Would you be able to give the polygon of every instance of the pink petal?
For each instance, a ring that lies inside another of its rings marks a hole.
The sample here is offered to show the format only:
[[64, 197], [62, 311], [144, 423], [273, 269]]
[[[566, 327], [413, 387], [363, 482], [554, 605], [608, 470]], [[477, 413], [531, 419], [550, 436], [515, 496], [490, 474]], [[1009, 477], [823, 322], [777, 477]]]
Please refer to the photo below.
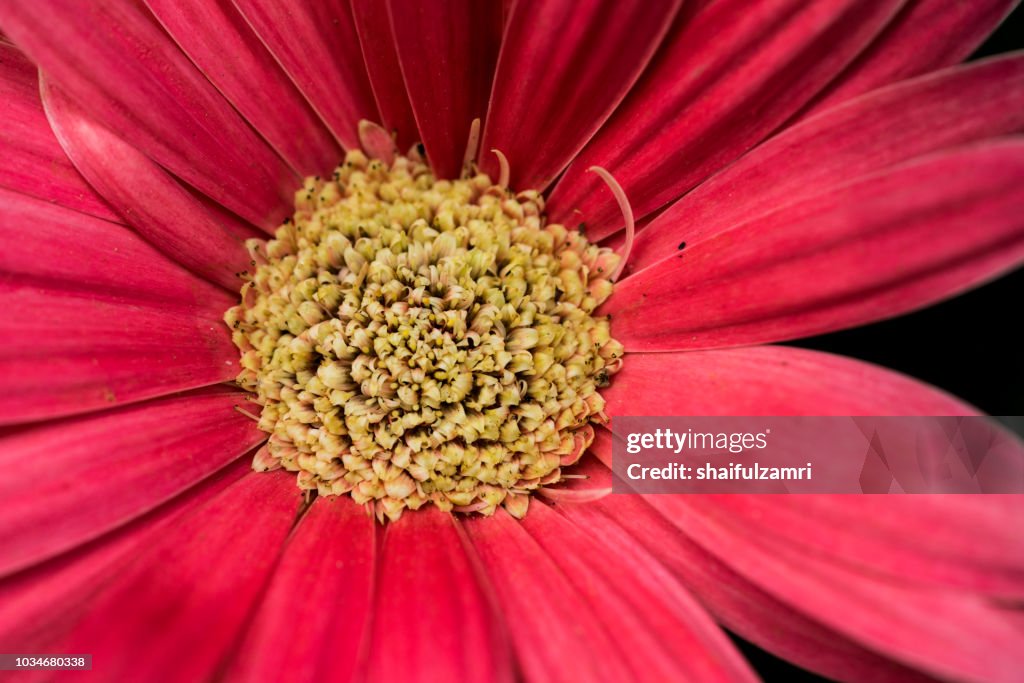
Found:
[[12, 423], [87, 411], [232, 379], [237, 372], [238, 355], [220, 318], [233, 298], [172, 263], [128, 228], [33, 198], [0, 190], [0, 281], [0, 302], [6, 314], [0, 324], [5, 340], [0, 356], [0, 423]]
[[367, 72], [384, 126], [389, 130], [397, 133], [397, 142], [403, 151], [420, 139], [414, 115], [406, 92], [388, 12], [382, 11], [380, 0], [352, 0], [352, 10]]
[[[238, 238], [245, 240], [251, 237], [256, 237], [266, 239], [267, 234], [271, 234], [280, 226], [275, 224], [269, 228], [262, 226], [255, 226], [230, 210], [187, 185], [181, 185], [188, 191], [202, 204], [206, 211], [218, 223], [231, 234]], [[230, 289], [235, 292], [238, 288], [237, 284]]]
[[[163, 534], [141, 557], [124, 569], [110, 587], [94, 600], [89, 613], [62, 647], [61, 652], [90, 652], [103, 667], [102, 674], [112, 680], [154, 680], [187, 682], [212, 679], [220, 663], [235, 644], [276, 563], [299, 506], [301, 496], [291, 476], [250, 473], [203, 506], [196, 508]], [[154, 637], [153, 624], [160, 624], [159, 637]]]
[[263, 598], [252, 617], [243, 640], [227, 668], [229, 680], [246, 681], [287, 680], [295, 683], [328, 679], [342, 681], [350, 680], [359, 664], [364, 636], [370, 613], [376, 562], [377, 522], [348, 498], [317, 498], [303, 516], [288, 542]]
[[651, 555], [700, 600], [722, 625], [781, 658], [820, 674], [839, 680], [887, 683], [910, 683], [927, 678], [856, 643], [791, 609], [783, 602], [757, 587], [732, 570], [729, 565], [706, 551], [683, 534], [638, 496], [616, 495], [594, 505], [561, 508], [561, 512], [592, 534], [599, 535], [615, 554], [629, 557]]
[[[586, 597], [604, 626], [614, 633], [617, 648], [632, 665], [637, 680], [752, 681], [758, 680], [728, 638], [686, 590], [655, 560], [642, 554], [618, 555], [606, 541], [603, 526], [587, 534], [543, 504], [534, 503], [522, 525], [560, 567], [566, 580]], [[566, 515], [571, 518], [571, 510], [585, 506], [568, 505]]]
[[257, 233], [236, 236], [166, 171], [111, 132], [91, 119], [59, 90], [43, 80], [43, 102], [54, 130], [64, 149], [81, 173], [136, 230], [168, 256], [192, 271], [230, 291], [241, 287], [237, 273], [248, 270], [250, 259], [242, 240]]
[[919, 585], [945, 587], [1006, 600], [1024, 599], [1024, 545], [1017, 530], [1007, 520], [1024, 518], [1024, 501], [1018, 496], [927, 495], [923, 496], [783, 496], [768, 498], [761, 496], [722, 496], [714, 503], [738, 525], [781, 539], [801, 551], [826, 555], [860, 571], [887, 574], [894, 580], [911, 578]]
[[229, 0], [206, 2], [170, 0], [146, 0], [146, 4], [177, 43], [196, 65], [295, 171], [304, 176], [326, 173], [338, 163], [343, 154], [328, 130]]
[[651, 503], [700, 545], [728, 563], [732, 569], [751, 582], [805, 614], [865, 646], [908, 665], [941, 677], [977, 681], [1017, 681], [1024, 661], [1019, 645], [1021, 636], [1013, 625], [983, 600], [962, 591], [939, 591], [916, 585], [911, 575], [898, 582], [881, 580], [874, 574], [852, 570], [811, 552], [799, 551], [765, 534], [759, 524], [757, 529], [739, 527], [731, 516], [718, 508], [712, 496], [651, 496]]
[[116, 297], [70, 284], [48, 283], [44, 286], [0, 284], [0, 301], [6, 313], [0, 322], [4, 343], [0, 353], [0, 423], [12, 423], [90, 411], [232, 379], [238, 373], [238, 353], [219, 317], [227, 306], [141, 303], [132, 298]]
[[0, 187], [51, 202], [111, 221], [120, 221], [119, 216], [94, 192], [68, 160], [50, 129], [40, 102], [37, 70], [16, 48], [0, 41], [0, 102], [3, 109], [4, 124], [0, 129], [0, 147], [5, 161], [0, 167]]
[[286, 3], [270, 3], [254, 0], [232, 0], [235, 5], [341, 144], [347, 148], [358, 148], [357, 124], [360, 119], [378, 120], [377, 109], [365, 70], [350, 3], [346, 0], [320, 0], [316, 2]]
[[117, 578], [119, 569], [159, 538], [161, 533], [190, 510], [201, 506], [252, 469], [243, 457], [228, 465], [162, 506], [110, 533], [51, 560], [0, 582], [0, 639], [6, 646], [22, 652], [44, 651], [64, 637], [88, 608], [90, 599], [97, 591]]
[[476, 551], [497, 597], [500, 611], [505, 616], [523, 675], [526, 680], [618, 681], [635, 679], [638, 675], [630, 667], [627, 653], [617, 646], [612, 633], [608, 631], [591, 600], [567, 581], [562, 571], [546, 551], [526, 531], [519, 522], [500, 509], [494, 516], [486, 518], [464, 518], [460, 523]]
[[1019, 0], [974, 0], [962, 3], [951, 3], [945, 0], [911, 0], [867, 49], [805, 109], [803, 116], [811, 115], [863, 93], [884, 85], [930, 72], [963, 61], [990, 35], [1016, 5]]
[[612, 415], [641, 415], [977, 415], [975, 409], [934, 388], [897, 373], [866, 363], [824, 353], [794, 348], [766, 346], [684, 353], [629, 354], [622, 368], [602, 395], [607, 401], [606, 411]]
[[512, 169], [512, 187], [542, 189], [550, 184], [607, 119], [643, 71], [666, 32], [681, 3], [676, 1], [654, 3], [613, 0], [561, 0], [537, 5], [520, 3], [512, 9], [501, 45], [480, 155], [482, 170], [497, 178], [497, 162], [490, 150], [495, 147], [506, 154]]
[[699, 241], [788, 204], [826, 193], [852, 180], [929, 153], [1024, 130], [1024, 57], [1012, 56], [980, 62], [915, 79], [870, 94], [807, 121], [762, 144], [734, 164], [676, 202], [638, 234], [630, 258], [629, 269], [638, 271], [675, 252], [683, 240], [689, 249]]
[[501, 37], [501, 5], [495, 2], [472, 0], [441, 0], [425, 3], [418, 0], [388, 0], [394, 38], [406, 88], [426, 152], [435, 174], [446, 179], [459, 176], [472, 119], [484, 118]]
[[573, 162], [552, 192], [548, 213], [552, 220], [573, 225], [585, 221], [589, 237], [599, 239], [622, 227], [618, 207], [608, 201], [599, 180], [585, 170], [595, 164], [610, 170], [625, 190], [639, 219], [682, 194], [742, 154], [787, 120], [837, 74], [877, 35], [901, 3], [897, 0], [842, 0], [824, 3], [724, 0], [689, 10], [692, 16], [678, 25], [665, 41], [666, 47], [615, 115]]
[[911, 311], [975, 286], [1019, 264], [1024, 256], [1024, 224], [1020, 208], [1024, 205], [1024, 141], [1006, 140], [945, 152], [853, 182], [824, 195], [793, 203], [694, 245], [618, 283], [603, 312], [614, 315], [614, 335], [631, 351], [713, 347], [790, 339], [854, 326]]
[[23, 429], [0, 439], [0, 459], [3, 473], [0, 483], [4, 514], [0, 518], [0, 534], [5, 540], [5, 551], [0, 559], [0, 574], [7, 574], [50, 557], [96, 537], [158, 506], [249, 450], [265, 437], [250, 420], [231, 409], [243, 399], [240, 392], [221, 389], [183, 394], [137, 405]]
[[474, 567], [464, 548], [451, 515], [431, 508], [404, 515], [398, 522], [387, 527], [382, 554], [383, 559], [376, 596], [366, 675], [368, 680], [511, 681], [513, 669], [504, 628], [477, 582]]
[[287, 213], [297, 178], [178, 49], [146, 11], [134, 3], [105, 0], [90, 2], [87, 17], [76, 0], [42, 0], [29, 3], [4, 3], [0, 9], [0, 25], [42, 70], [90, 115], [183, 180], [255, 224], [270, 227]]
[[0, 272], [25, 285], [34, 284], [65, 291], [118, 297], [135, 302], [173, 306], [208, 306], [215, 316], [221, 306], [230, 306], [233, 298], [215, 286], [205, 283], [167, 258], [130, 228], [39, 199], [0, 189], [0, 239], [4, 245], [0, 252]]

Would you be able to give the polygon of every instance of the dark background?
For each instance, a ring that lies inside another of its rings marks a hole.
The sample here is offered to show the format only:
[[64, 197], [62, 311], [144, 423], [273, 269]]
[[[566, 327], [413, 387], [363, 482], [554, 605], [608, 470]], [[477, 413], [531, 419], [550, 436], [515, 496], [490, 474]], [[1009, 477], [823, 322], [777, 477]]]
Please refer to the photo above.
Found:
[[[953, 299], [921, 311], [856, 329], [801, 340], [790, 345], [831, 352], [864, 360], [903, 372], [930, 383], [958, 396], [991, 415], [1024, 416], [1024, 335], [1021, 324], [1024, 311], [1024, 268]], [[766, 681], [783, 681], [796, 683], [819, 682], [827, 680], [797, 668], [736, 637], [737, 644]], [[1024, 7], [1019, 7], [970, 59], [974, 59], [1024, 48]]]

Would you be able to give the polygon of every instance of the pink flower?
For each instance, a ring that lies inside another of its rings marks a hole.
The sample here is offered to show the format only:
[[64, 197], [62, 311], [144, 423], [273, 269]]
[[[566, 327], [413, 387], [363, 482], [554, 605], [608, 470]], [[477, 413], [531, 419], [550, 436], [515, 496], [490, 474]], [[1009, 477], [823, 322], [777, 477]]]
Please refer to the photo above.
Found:
[[973, 414], [971, 406], [896, 373], [839, 357], [768, 344], [867, 323], [926, 306], [1006, 272], [1024, 259], [1024, 56], [1012, 55], [956, 67], [1001, 20], [1014, 2], [914, 0], [700, 0], [664, 2], [413, 0], [275, 3], [246, 0], [1, 0], [0, 61], [3, 166], [0, 170], [0, 330], [0, 439], [0, 651], [92, 654], [99, 680], [654, 680], [751, 680], [754, 675], [721, 626], [807, 669], [845, 681], [1015, 681], [1024, 669], [1024, 547], [1020, 497], [607, 496], [610, 432], [601, 426], [581, 466], [592, 487], [542, 488], [524, 517], [447, 514], [428, 506], [382, 526], [346, 497], [319, 497], [306, 506], [292, 476], [249, 472], [251, 454], [267, 436], [237, 410], [238, 353], [221, 321], [251, 263], [242, 241], [269, 234], [290, 211], [303, 175], [326, 174], [360, 139], [359, 120], [380, 121], [404, 150], [419, 140], [439, 176], [458, 175], [474, 118], [483, 120], [477, 162], [497, 178], [497, 148], [509, 159], [512, 187], [545, 190], [550, 221], [586, 226], [587, 239], [618, 248], [623, 242], [620, 208], [589, 166], [606, 167], [622, 186], [640, 223], [624, 273], [603, 309], [628, 356], [604, 395], [608, 415]]

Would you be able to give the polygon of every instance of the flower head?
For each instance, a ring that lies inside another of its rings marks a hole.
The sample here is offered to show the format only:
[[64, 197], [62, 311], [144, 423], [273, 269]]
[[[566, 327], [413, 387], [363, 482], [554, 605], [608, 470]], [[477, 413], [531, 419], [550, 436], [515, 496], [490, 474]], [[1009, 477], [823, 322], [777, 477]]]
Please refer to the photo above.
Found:
[[93, 675], [103, 680], [752, 680], [756, 676], [722, 626], [797, 665], [840, 680], [1019, 680], [1024, 560], [1018, 496], [619, 496], [610, 493], [611, 422], [621, 415], [974, 415], [974, 407], [896, 373], [840, 357], [772, 344], [888, 318], [936, 302], [1016, 267], [1024, 260], [1024, 57], [1015, 54], [957, 66], [1009, 11], [1012, 1], [850, 0], [577, 1], [408, 0], [272, 3], [255, 0], [0, 0], [0, 93], [5, 113], [0, 174], [0, 424], [0, 651], [94, 654]]
[[493, 513], [500, 504], [518, 518], [526, 511], [529, 491], [561, 480], [561, 466], [574, 464], [594, 439], [590, 419], [606, 422], [599, 390], [622, 363], [623, 347], [611, 338], [608, 319], [592, 315], [613, 291], [610, 278], [620, 258], [561, 225], [544, 222], [544, 198], [533, 190], [513, 197], [483, 174], [457, 181], [436, 181], [424, 163], [393, 155], [390, 165], [353, 150], [330, 178], [310, 177], [296, 193], [296, 213], [277, 229], [273, 241], [251, 240], [248, 247], [260, 264], [242, 288], [242, 302], [224, 315], [242, 355], [238, 385], [258, 395], [260, 427], [271, 435], [266, 453], [257, 455], [257, 468], [299, 471], [299, 487], [326, 495], [350, 494], [358, 504], [373, 503], [378, 515], [397, 520], [402, 511], [431, 503], [446, 511]]

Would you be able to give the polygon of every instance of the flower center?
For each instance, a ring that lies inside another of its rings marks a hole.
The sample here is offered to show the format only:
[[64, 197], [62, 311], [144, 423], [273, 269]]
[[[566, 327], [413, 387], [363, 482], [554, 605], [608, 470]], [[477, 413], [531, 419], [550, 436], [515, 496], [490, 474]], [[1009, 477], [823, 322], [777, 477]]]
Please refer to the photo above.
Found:
[[325, 495], [347, 494], [393, 520], [430, 502], [442, 509], [492, 514], [500, 504], [519, 518], [526, 512], [529, 492], [562, 479], [562, 468], [576, 462], [594, 437], [590, 422], [606, 422], [599, 390], [622, 364], [623, 346], [610, 337], [610, 320], [592, 313], [610, 294], [619, 256], [589, 243], [580, 233], [545, 221], [543, 197], [533, 190], [513, 195], [483, 174], [456, 181], [436, 180], [422, 161], [398, 155], [390, 165], [353, 150], [330, 178], [310, 177], [296, 194], [295, 213], [277, 229], [274, 239], [247, 242], [257, 268], [242, 288], [242, 302], [224, 315], [242, 355], [238, 382], [262, 407], [259, 427], [272, 435], [253, 468], [298, 471], [298, 486]]

